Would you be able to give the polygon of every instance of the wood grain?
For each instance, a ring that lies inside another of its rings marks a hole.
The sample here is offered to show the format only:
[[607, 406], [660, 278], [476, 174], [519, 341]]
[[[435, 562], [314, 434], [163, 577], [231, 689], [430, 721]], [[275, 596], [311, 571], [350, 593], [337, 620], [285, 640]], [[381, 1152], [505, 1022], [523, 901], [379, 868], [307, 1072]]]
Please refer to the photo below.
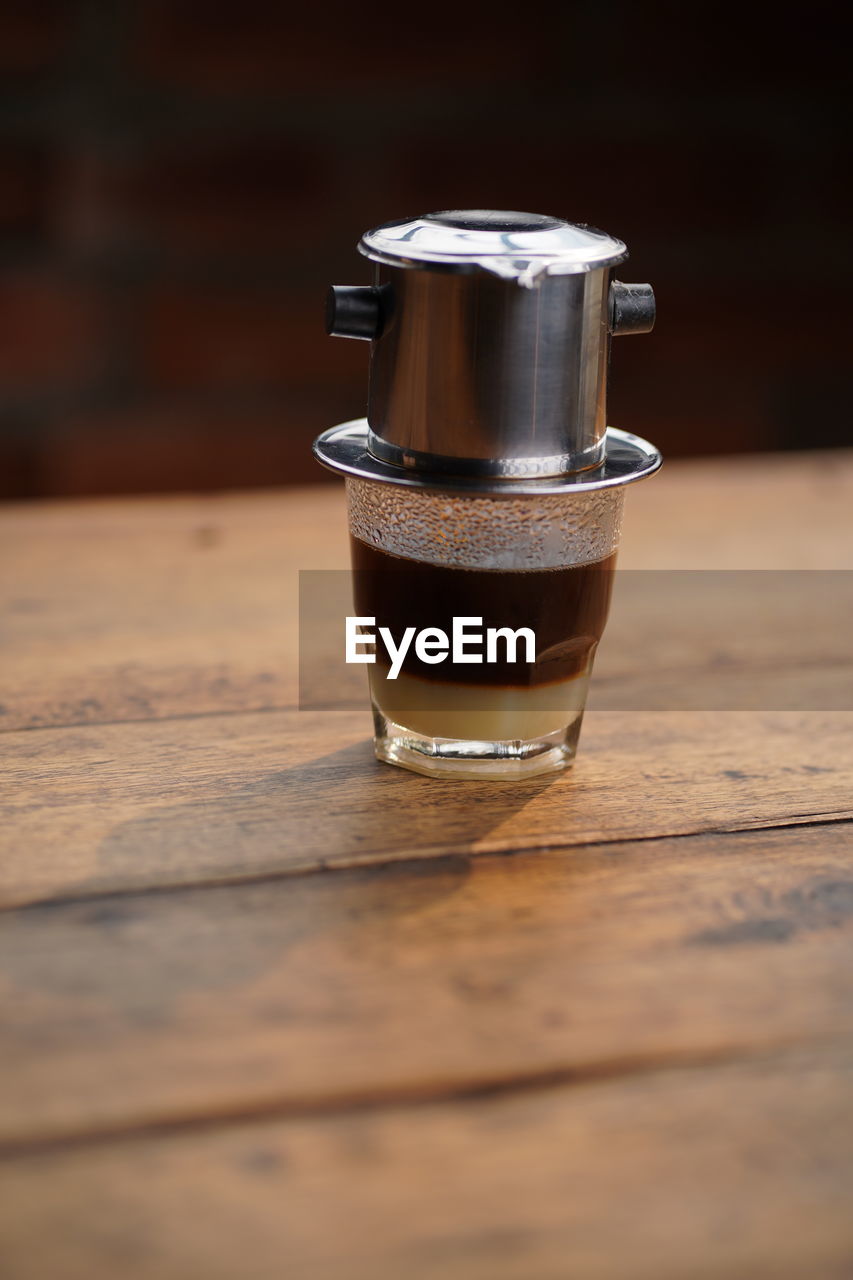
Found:
[[[847, 603], [831, 596], [823, 614], [808, 592], [772, 582], [774, 612], [720, 640], [676, 588], [638, 621], [618, 606], [599, 667], [601, 706], [640, 706], [650, 673], [669, 693], [688, 674], [703, 707], [728, 673], [742, 710], [592, 710], [571, 773], [521, 784], [437, 783], [375, 763], [367, 711], [296, 712], [296, 571], [346, 565], [345, 506], [340, 488], [293, 493], [24, 506], [0, 510], [0, 1183], [1, 1273], [10, 1280], [280, 1280], [687, 1280], [845, 1278], [853, 1265], [850, 1101], [853, 736]], [[629, 496], [621, 565], [630, 568], [847, 569], [853, 545], [853, 453], [677, 463]], [[650, 656], [639, 681], [631, 644]]]
[[14, 551], [0, 557], [0, 615], [3, 619], [2, 726], [9, 729], [296, 705], [297, 595], [298, 569], [342, 567], [348, 554], [343, 488], [271, 495], [50, 504], [5, 508], [0, 515], [0, 545]]
[[118, 1274], [128, 1280], [409, 1280], [626, 1280], [713, 1280], [730, 1276], [757, 1280], [847, 1280], [853, 1251], [849, 1206], [851, 1054], [840, 1047], [736, 1063], [430, 1104], [284, 1122], [271, 1120], [33, 1156], [0, 1166], [0, 1234], [5, 1242], [5, 1280], [82, 1280]]
[[374, 760], [366, 713], [266, 713], [20, 732], [1, 736], [0, 903], [7, 905], [60, 896], [273, 874], [396, 858], [548, 846], [577, 847], [591, 842], [773, 825], [816, 818], [842, 818], [853, 814], [853, 712], [590, 713], [573, 770], [520, 784], [436, 782], [381, 765]]
[[196, 1117], [335, 1106], [342, 1100], [409, 1098], [557, 1074], [579, 1076], [820, 1041], [853, 1031], [853, 875], [850, 868], [850, 824], [777, 831], [642, 842], [508, 858], [462, 857], [243, 885], [112, 898], [8, 912], [0, 925], [0, 1139], [30, 1141]]

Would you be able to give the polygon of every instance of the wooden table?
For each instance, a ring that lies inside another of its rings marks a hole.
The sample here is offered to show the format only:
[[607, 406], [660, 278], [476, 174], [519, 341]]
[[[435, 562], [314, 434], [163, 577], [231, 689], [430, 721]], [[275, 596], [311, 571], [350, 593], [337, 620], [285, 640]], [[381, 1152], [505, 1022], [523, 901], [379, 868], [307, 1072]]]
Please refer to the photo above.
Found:
[[[589, 712], [575, 770], [524, 784], [437, 783], [374, 762], [366, 709], [311, 713], [295, 710], [296, 569], [345, 564], [345, 513], [340, 489], [21, 506], [2, 512], [3, 814], [0, 863], [0, 1255], [6, 1280], [280, 1280], [537, 1280], [843, 1277], [851, 1265], [851, 854], [853, 715], [849, 710]], [[849, 568], [853, 454], [675, 463], [629, 495], [622, 565], [653, 567]], [[803, 629], [791, 640], [790, 681], [849, 662], [849, 640]]]

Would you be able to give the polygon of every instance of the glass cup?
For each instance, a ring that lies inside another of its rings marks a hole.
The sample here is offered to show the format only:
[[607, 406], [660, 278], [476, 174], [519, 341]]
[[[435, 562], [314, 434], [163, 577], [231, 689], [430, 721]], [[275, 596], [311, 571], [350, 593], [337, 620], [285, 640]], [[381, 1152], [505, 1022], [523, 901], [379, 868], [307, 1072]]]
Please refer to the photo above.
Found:
[[[576, 752], [594, 657], [607, 617], [620, 532], [624, 487], [538, 495], [477, 495], [401, 486], [348, 476], [347, 485], [355, 606], [362, 632], [375, 634], [375, 659], [368, 668], [377, 758], [431, 776], [470, 778], [517, 778], [569, 767]], [[404, 655], [395, 664], [377, 638], [384, 625], [399, 649], [406, 629], [415, 629]]]

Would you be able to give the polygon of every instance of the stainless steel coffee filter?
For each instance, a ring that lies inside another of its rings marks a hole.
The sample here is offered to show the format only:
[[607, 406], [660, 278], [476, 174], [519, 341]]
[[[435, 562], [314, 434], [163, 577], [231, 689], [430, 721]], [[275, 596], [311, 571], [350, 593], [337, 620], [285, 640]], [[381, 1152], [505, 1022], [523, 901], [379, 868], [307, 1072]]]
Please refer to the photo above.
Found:
[[585, 477], [624, 483], [654, 469], [660, 459], [648, 445], [635, 451], [631, 437], [609, 440], [606, 419], [606, 381], [610, 336], [622, 332], [647, 332], [654, 322], [654, 300], [650, 285], [625, 285], [612, 279], [612, 270], [628, 256], [622, 241], [592, 228], [541, 215], [500, 211], [444, 211], [384, 225], [364, 234], [358, 248], [374, 265], [373, 285], [333, 287], [329, 298], [328, 331], [371, 341], [368, 416], [360, 471], [353, 452], [329, 451], [335, 432], [325, 434], [317, 444], [318, 459], [335, 468], [390, 481], [393, 475], [371, 469], [371, 463], [453, 485], [463, 481], [488, 490], [517, 482], [567, 479], [605, 465], [611, 442], [621, 464], [618, 475]]

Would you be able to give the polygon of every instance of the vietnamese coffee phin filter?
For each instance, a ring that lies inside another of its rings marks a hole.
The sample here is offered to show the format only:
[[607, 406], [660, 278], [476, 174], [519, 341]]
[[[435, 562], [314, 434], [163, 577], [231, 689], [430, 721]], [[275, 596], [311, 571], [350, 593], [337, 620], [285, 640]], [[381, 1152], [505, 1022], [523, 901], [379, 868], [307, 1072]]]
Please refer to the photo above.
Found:
[[378, 758], [431, 776], [522, 777], [569, 765], [575, 754], [594, 655], [606, 621], [620, 532], [624, 486], [657, 470], [662, 460], [653, 445], [606, 425], [606, 381], [610, 335], [649, 333], [655, 320], [651, 286], [625, 284], [611, 277], [628, 255], [624, 243], [600, 231], [547, 216], [509, 211], [443, 211], [380, 226], [362, 236], [358, 250], [374, 263], [374, 284], [331, 288], [326, 322], [330, 333], [371, 343], [368, 416], [323, 432], [313, 446], [318, 461], [346, 476], [352, 546], [355, 608], [365, 640]]

